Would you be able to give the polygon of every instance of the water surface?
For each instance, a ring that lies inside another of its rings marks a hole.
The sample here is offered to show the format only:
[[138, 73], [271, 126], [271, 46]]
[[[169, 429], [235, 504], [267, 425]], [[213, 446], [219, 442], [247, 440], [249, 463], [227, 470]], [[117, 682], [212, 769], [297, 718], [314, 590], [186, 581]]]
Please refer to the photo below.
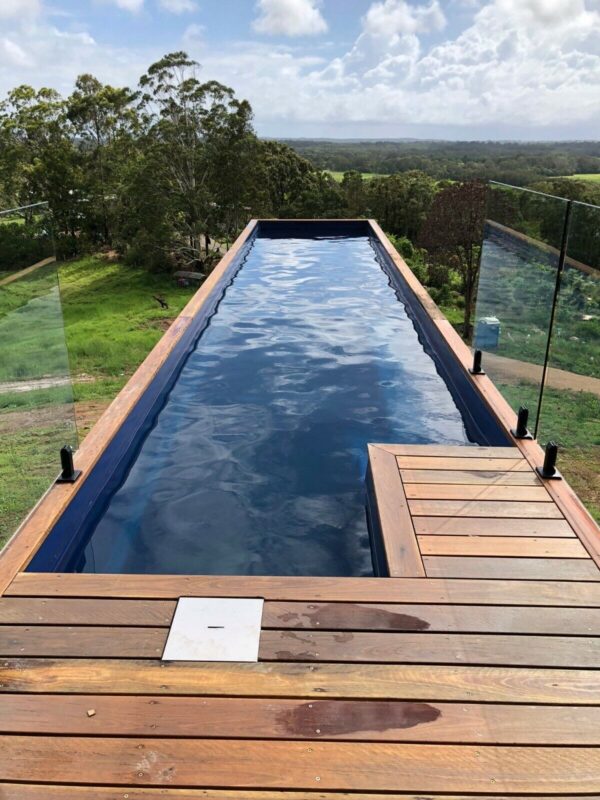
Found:
[[337, 576], [373, 574], [365, 511], [364, 480], [368, 442], [463, 443], [467, 440], [461, 416], [431, 358], [424, 352], [405, 307], [390, 286], [368, 237], [345, 238], [287, 239], [258, 237], [188, 361], [121, 488], [114, 494], [84, 549], [70, 569], [95, 572], [309, 575]]

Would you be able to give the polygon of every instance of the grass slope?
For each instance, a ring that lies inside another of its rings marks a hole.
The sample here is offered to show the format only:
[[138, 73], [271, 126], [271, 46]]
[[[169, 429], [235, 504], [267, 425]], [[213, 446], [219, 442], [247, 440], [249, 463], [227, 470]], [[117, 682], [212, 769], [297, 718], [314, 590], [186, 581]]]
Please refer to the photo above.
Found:
[[[0, 336], [11, 343], [0, 366], [0, 381], [68, 375], [65, 337], [74, 385], [48, 388], [19, 393], [6, 391], [0, 395], [0, 433], [3, 443], [0, 459], [0, 546], [58, 473], [58, 449], [66, 442], [75, 440], [72, 400], [74, 394], [80, 438], [122, 387], [187, 302], [194, 290], [177, 286], [170, 275], [159, 274], [94, 257], [87, 257], [59, 266], [60, 291], [64, 316], [64, 339], [59, 323], [59, 302], [55, 279], [50, 272], [34, 273], [30, 280], [13, 282], [0, 290]], [[168, 309], [161, 309], [153, 295], [162, 297], [168, 304]]]

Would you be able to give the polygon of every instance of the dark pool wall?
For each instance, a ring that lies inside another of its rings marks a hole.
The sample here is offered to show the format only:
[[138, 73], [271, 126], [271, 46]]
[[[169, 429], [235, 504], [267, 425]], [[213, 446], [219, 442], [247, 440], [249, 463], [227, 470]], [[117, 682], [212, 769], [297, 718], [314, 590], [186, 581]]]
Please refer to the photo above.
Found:
[[241, 257], [242, 266], [233, 278], [208, 325], [183, 363], [169, 392], [158, 392], [149, 416], [152, 429], [140, 428], [136, 453], [123, 452], [117, 470], [104, 458], [104, 490], [93, 494], [94, 474], [87, 492], [65, 514], [29, 568], [96, 572], [307, 575], [372, 575], [372, 561], [365, 512], [366, 443], [378, 441], [430, 443], [506, 443], [478, 399], [476, 409], [452, 359], [437, 358], [435, 336], [419, 318], [419, 309], [393, 277], [387, 257], [370, 236], [368, 223], [290, 223], [266, 222]]

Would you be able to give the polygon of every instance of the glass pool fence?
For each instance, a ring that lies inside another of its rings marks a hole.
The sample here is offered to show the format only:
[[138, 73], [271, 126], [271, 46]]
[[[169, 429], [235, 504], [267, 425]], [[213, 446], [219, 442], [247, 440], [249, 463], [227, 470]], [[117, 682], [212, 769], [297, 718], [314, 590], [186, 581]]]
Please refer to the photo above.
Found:
[[50, 214], [47, 202], [0, 212], [0, 435], [2, 439], [2, 452], [0, 456], [0, 548], [60, 471], [60, 450], [65, 444], [75, 449], [78, 441], [75, 420], [72, 388]]
[[525, 406], [529, 412], [529, 431], [544, 444], [551, 440], [581, 456], [582, 480], [587, 470], [592, 480], [595, 472], [590, 463], [598, 463], [600, 444], [600, 207], [491, 182], [483, 240], [472, 347], [482, 351], [482, 366], [515, 410]]

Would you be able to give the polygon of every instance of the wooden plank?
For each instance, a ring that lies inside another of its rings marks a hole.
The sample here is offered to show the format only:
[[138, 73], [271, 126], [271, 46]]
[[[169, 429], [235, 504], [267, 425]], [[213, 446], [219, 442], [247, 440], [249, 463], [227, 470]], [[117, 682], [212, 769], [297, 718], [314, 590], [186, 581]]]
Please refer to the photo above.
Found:
[[517, 460], [525, 458], [518, 448], [513, 446], [501, 447], [494, 447], [471, 445], [395, 444], [384, 443], [373, 445], [384, 449], [396, 456], [423, 456], [427, 457], [436, 456], [447, 458], [491, 458]]
[[69, 627], [49, 626], [17, 626], [5, 625], [0, 628], [0, 655], [5, 656], [15, 655], [48, 657], [125, 658], [161, 658], [168, 633], [167, 628], [113, 628], [74, 626]]
[[429, 500], [408, 500], [410, 512], [413, 516], [444, 516], [471, 517], [560, 519], [563, 515], [554, 503], [495, 501]]
[[407, 484], [425, 483], [488, 485], [535, 486], [543, 486], [542, 482], [533, 471], [525, 472], [511, 471], [513, 472], [493, 471], [457, 470], [401, 469], [402, 480]]
[[237, 740], [100, 738], [92, 737], [2, 736], [0, 742], [4, 757], [0, 763], [0, 779], [12, 781], [26, 780], [99, 785], [110, 783], [163, 786], [273, 788], [381, 791], [489, 791], [491, 785], [499, 792], [537, 792], [542, 788], [547, 792], [594, 792], [600, 783], [600, 748], [472, 746], [343, 742], [311, 742], [309, 747], [303, 742]]
[[[379, 604], [267, 601], [264, 606], [262, 625], [263, 629], [363, 630], [485, 632], [508, 633], [540, 633], [574, 635], [600, 635], [600, 610], [591, 608], [541, 607], [536, 606]], [[140, 605], [134, 601], [105, 600], [92, 602], [95, 616], [89, 617], [85, 601], [78, 599], [58, 599], [42, 601], [35, 598], [2, 598], [0, 602], [0, 623], [7, 625], [101, 626], [109, 624], [110, 619], [118, 620], [114, 627], [138, 625], [141, 621], [147, 627], [155, 616], [158, 627], [170, 624], [158, 614], [140, 615]], [[39, 602], [44, 602], [41, 621], [38, 616]], [[105, 614], [103, 608], [104, 604], [110, 608]]]
[[451, 470], [490, 471], [513, 471], [531, 473], [531, 468], [527, 461], [522, 458], [510, 459], [461, 457], [425, 456], [400, 456], [396, 458], [400, 470], [409, 469]]
[[[124, 800], [194, 800], [367, 800], [404, 800], [473, 800], [473, 795], [444, 795], [428, 793], [426, 798], [422, 794], [370, 793], [366, 795], [362, 792], [358, 794], [350, 792], [339, 793], [303, 791], [227, 790], [182, 789], [141, 787], [88, 787], [69, 785], [29, 784], [0, 783], [3, 800]], [[581, 800], [581, 795], [571, 795], [563, 792], [558, 799], [556, 795], [536, 795], [536, 800]], [[498, 800], [498, 795], [478, 794], [476, 800]], [[531, 796], [511, 795], [511, 800], [531, 800]], [[586, 800], [600, 800], [600, 795], [586, 795]]]
[[563, 537], [576, 537], [567, 521], [563, 519], [522, 519], [447, 517], [415, 517], [413, 521], [417, 535], [465, 535], [488, 536]]
[[[591, 668], [600, 667], [600, 638], [562, 636], [527, 636], [436, 633], [348, 632], [273, 630], [262, 631], [258, 658], [263, 660], [386, 663], [456, 663], [516, 666], [557, 666]], [[6, 626], [1, 630], [0, 651], [1, 656], [87, 658], [160, 658], [167, 635], [166, 629], [121, 629], [113, 644], [110, 639], [111, 629], [75, 627], [71, 628]]]
[[435, 703], [395, 701], [299, 700], [228, 698], [153, 697], [90, 695], [69, 696], [8, 694], [0, 696], [0, 729], [1, 733], [112, 736], [228, 738], [357, 740], [368, 741], [549, 745], [600, 745], [600, 707]]
[[517, 703], [567, 705], [600, 705], [600, 670], [426, 665], [359, 664], [262, 662], [249, 664], [189, 663], [163, 663], [156, 660], [39, 659], [5, 658], [0, 661], [0, 693], [85, 694], [224, 696], [240, 696], [329, 699], [396, 699], [400, 700]]
[[327, 603], [266, 602], [264, 607], [262, 627], [277, 629], [347, 630], [430, 631], [493, 633], [556, 634], [590, 636], [600, 635], [600, 609], [517, 606], [423, 605]]
[[468, 485], [464, 484], [427, 484], [423, 483], [413, 484], [407, 483], [403, 475], [406, 498], [411, 499], [471, 500], [502, 501], [523, 501], [551, 503], [552, 500], [543, 486]]
[[112, 575], [44, 573], [20, 573], [7, 590], [6, 596], [139, 598], [176, 599], [182, 596], [233, 597], [260, 597], [270, 600], [282, 600], [376, 602], [399, 602], [440, 603], [526, 605], [600, 606], [600, 586], [591, 583], [554, 580], [534, 580], [516, 584], [511, 580], [455, 580], [412, 578], [383, 579], [375, 578], [330, 578], [239, 576], [176, 576], [142, 575]]
[[513, 666], [600, 668], [600, 637], [542, 636], [479, 634], [350, 632], [346, 633], [266, 630], [262, 632], [258, 657], [263, 660], [384, 663], [459, 664]]
[[593, 560], [569, 559], [490, 557], [481, 557], [477, 558], [444, 556], [424, 556], [423, 558], [428, 576], [436, 578], [475, 578], [519, 580], [600, 581], [600, 573]]
[[52, 598], [18, 598], [5, 596], [0, 599], [0, 624], [35, 625], [75, 625], [100, 626], [159, 627], [170, 626], [176, 605], [175, 601], [95, 599], [78, 598], [74, 599]]
[[[209, 790], [188, 788], [184, 789], [140, 787], [89, 787], [69, 785], [31, 784], [17, 784], [0, 782], [2, 793], [2, 800], [124, 800], [196, 800], [368, 800], [399, 800], [473, 800], [473, 795], [444, 795], [428, 793], [426, 798], [422, 794], [370, 793], [366, 795], [362, 792], [358, 794], [351, 792], [338, 793], [305, 791], [225, 790], [213, 789]], [[536, 795], [536, 800], [581, 800], [581, 795], [570, 795], [563, 792], [558, 799], [556, 795]], [[476, 800], [498, 800], [498, 795], [478, 794]], [[531, 800], [531, 796], [511, 795], [511, 800]], [[600, 800], [600, 795], [586, 795], [586, 800]]]
[[372, 477], [383, 544], [389, 575], [393, 577], [424, 577], [425, 573], [413, 526], [396, 461], [393, 455], [380, 448], [368, 445], [369, 466]]
[[455, 536], [432, 535], [434, 536], [419, 536], [419, 545], [423, 555], [497, 556], [555, 558], [570, 558], [589, 559], [589, 555], [577, 539], [535, 538], [531, 537]]

